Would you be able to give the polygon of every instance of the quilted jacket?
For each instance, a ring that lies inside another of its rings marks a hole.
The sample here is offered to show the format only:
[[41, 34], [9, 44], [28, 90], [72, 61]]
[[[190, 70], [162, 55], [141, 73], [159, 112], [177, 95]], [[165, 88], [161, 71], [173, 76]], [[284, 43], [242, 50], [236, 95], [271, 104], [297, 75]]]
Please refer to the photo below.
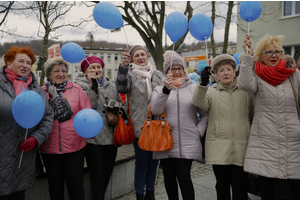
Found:
[[[91, 89], [89, 80], [85, 78], [79, 82], [78, 83], [86, 93], [90, 100], [92, 105], [92, 108], [99, 112], [102, 117], [103, 121], [103, 127], [100, 133], [93, 139], [87, 139], [87, 142], [92, 144], [99, 145], [109, 145], [113, 144], [113, 129], [112, 127], [108, 125], [104, 104], [108, 104], [107, 103], [104, 98], [99, 91], [99, 87], [98, 90], [98, 94], [97, 94]], [[100, 87], [100, 89], [103, 94], [107, 99], [108, 103], [110, 99], [117, 101], [118, 99], [118, 94], [116, 90], [115, 84], [108, 79], [104, 77], [104, 83]]]
[[[239, 76], [241, 81], [237, 84], [239, 88], [253, 94], [254, 96], [254, 116], [250, 131], [250, 135], [245, 158], [244, 170], [255, 174], [267, 177], [283, 179], [300, 179], [300, 123], [297, 111], [294, 94], [288, 77], [282, 84], [275, 86], [270, 85], [259, 77], [257, 75], [253, 69], [253, 57], [251, 56], [245, 55], [242, 59]], [[300, 99], [300, 71], [296, 70], [291, 76], [298, 98], [298, 102]], [[287, 68], [294, 67], [288, 61]], [[287, 55], [286, 60], [289, 59]]]
[[[63, 93], [67, 99], [71, 107], [74, 114], [71, 119], [60, 123], [60, 132], [59, 129], [59, 124], [58, 119], [54, 119], [53, 127], [52, 131], [48, 139], [41, 145], [39, 149], [42, 153], [49, 154], [61, 154], [75, 152], [85, 147], [86, 143], [86, 139], [79, 136], [75, 131], [73, 127], [73, 121], [76, 114], [81, 110], [87, 108], [91, 108], [91, 104], [89, 98], [79, 85], [68, 81], [65, 89], [66, 89]], [[46, 92], [47, 88], [44, 84], [43, 88]], [[47, 92], [47, 97], [49, 98], [49, 94]]]
[[[159, 86], [154, 89], [152, 97], [152, 103], [151, 110], [153, 115], [161, 115], [161, 114], [165, 108], [166, 118], [172, 128], [172, 134], [174, 143], [174, 147], [170, 151], [158, 152], [153, 152], [153, 159], [175, 158], [179, 158], [197, 160], [201, 161], [202, 157], [202, 147], [200, 139], [204, 134], [206, 130], [207, 124], [208, 116], [207, 112], [197, 107], [192, 104], [192, 99], [193, 95], [196, 85], [191, 82], [190, 78], [186, 78], [182, 85], [178, 89], [172, 88], [170, 94], [164, 94], [162, 91], [164, 86]], [[197, 113], [201, 114], [200, 115], [201, 120], [199, 123], [197, 117]]]
[[[23, 154], [23, 156], [20, 168], [18, 168], [21, 152], [18, 148], [24, 140], [26, 130], [17, 124], [12, 115], [12, 103], [15, 97], [15, 92], [13, 86], [6, 78], [3, 66], [0, 69], [0, 139], [0, 196], [7, 195], [16, 192], [32, 188], [34, 186], [35, 176], [36, 148]], [[32, 128], [28, 129], [28, 136], [33, 136], [37, 141], [37, 145], [40, 146], [49, 136], [51, 132], [53, 121], [53, 109], [49, 106], [46, 94], [42, 88], [38, 85], [38, 81], [33, 73], [30, 73], [33, 79], [32, 83], [28, 87], [28, 89], [38, 92], [42, 97], [45, 103], [45, 111], [44, 116], [38, 125]]]

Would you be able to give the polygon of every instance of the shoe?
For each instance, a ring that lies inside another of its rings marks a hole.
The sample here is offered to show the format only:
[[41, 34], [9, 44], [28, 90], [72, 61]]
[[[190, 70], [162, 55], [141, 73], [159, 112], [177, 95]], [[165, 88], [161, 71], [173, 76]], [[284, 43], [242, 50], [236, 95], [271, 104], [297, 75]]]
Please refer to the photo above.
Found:
[[142, 194], [136, 194], [136, 200], [144, 200], [144, 195]]
[[149, 191], [147, 190], [145, 195], [144, 200], [155, 200], [154, 191]]

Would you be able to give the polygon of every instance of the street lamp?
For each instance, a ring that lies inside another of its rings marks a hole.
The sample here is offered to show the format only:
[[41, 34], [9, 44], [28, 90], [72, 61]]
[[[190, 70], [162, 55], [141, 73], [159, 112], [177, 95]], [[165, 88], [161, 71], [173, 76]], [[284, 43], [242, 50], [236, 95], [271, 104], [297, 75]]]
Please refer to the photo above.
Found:
[[[165, 17], [163, 18], [167, 17], [167, 14], [163, 13], [160, 11], [156, 11], [155, 14], [159, 14], [163, 16]], [[165, 30], [165, 49], [167, 49], [167, 34]]]

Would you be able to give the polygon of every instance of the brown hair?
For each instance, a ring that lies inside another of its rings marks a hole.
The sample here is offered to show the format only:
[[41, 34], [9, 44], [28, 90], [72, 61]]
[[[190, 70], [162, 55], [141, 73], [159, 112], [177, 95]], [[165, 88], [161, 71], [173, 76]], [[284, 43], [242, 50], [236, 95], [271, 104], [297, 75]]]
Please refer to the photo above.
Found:
[[214, 67], [214, 73], [216, 74], [218, 71], [219, 67], [225, 64], [230, 64], [232, 67], [234, 71], [236, 68], [236, 63], [234, 61], [227, 59], [226, 60], [222, 60], [217, 63]]
[[20, 53], [26, 54], [30, 57], [31, 61], [31, 65], [33, 65], [35, 63], [36, 59], [34, 55], [34, 54], [33, 50], [29, 47], [28, 46], [24, 47], [21, 48], [16, 46], [13, 46], [9, 48], [6, 52], [4, 56], [4, 61], [6, 66], [8, 61], [11, 63], [14, 61], [17, 54], [22, 54]]

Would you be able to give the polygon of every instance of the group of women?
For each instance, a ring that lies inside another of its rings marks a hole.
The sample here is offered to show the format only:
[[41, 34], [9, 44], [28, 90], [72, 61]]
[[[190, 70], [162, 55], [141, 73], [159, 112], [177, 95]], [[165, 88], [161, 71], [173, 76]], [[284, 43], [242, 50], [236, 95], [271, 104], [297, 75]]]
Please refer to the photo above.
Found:
[[[113, 144], [113, 127], [109, 126], [105, 116], [106, 99], [118, 101], [118, 93], [127, 95], [136, 139], [133, 144], [135, 153], [134, 186], [137, 200], [154, 200], [156, 174], [159, 161], [163, 171], [165, 187], [169, 200], [179, 200], [178, 184], [183, 200], [195, 200], [195, 193], [190, 173], [193, 160], [202, 160], [201, 138], [206, 133], [205, 149], [206, 163], [212, 165], [216, 180], [217, 200], [247, 200], [247, 172], [258, 175], [261, 189], [261, 200], [280, 199], [284, 200], [299, 199], [300, 161], [300, 112], [299, 108], [300, 88], [300, 73], [292, 57], [285, 55], [282, 46], [282, 36], [272, 37], [268, 35], [259, 41], [254, 52], [250, 36], [246, 35], [243, 45], [245, 51], [242, 58], [238, 79], [236, 75], [236, 62], [232, 56], [225, 54], [215, 57], [211, 64], [212, 70], [218, 82], [209, 87], [211, 73], [208, 66], [201, 71], [201, 76], [197, 84], [193, 84], [185, 70], [184, 60], [174, 51], [164, 52], [163, 73], [154, 69], [148, 59], [147, 51], [141, 46], [137, 45], [125, 52], [118, 70], [116, 84], [103, 76], [104, 61], [94, 55], [81, 61], [81, 70], [87, 76], [76, 85], [67, 79], [68, 65], [62, 58], [49, 59], [44, 67], [47, 80], [42, 88], [38, 86], [35, 76], [30, 71], [35, 60], [33, 52], [28, 48], [11, 47], [5, 54], [5, 66], [0, 69], [0, 91], [2, 102], [0, 109], [0, 200], [24, 200], [25, 190], [33, 187], [35, 175], [35, 148], [40, 150], [47, 173], [50, 197], [55, 200], [64, 199], [64, 182], [65, 180], [70, 199], [85, 199], [83, 187], [83, 167], [85, 155], [90, 175], [91, 187], [94, 199], [104, 199], [105, 193], [116, 159], [117, 149]], [[160, 152], [143, 151], [138, 145], [142, 124], [147, 118], [147, 113], [150, 103], [152, 114], [159, 115], [165, 110], [167, 120], [172, 127], [174, 146], [170, 151]], [[40, 123], [29, 130], [27, 139], [23, 142], [25, 130], [16, 123], [11, 114], [12, 100], [24, 89], [34, 90], [42, 96], [45, 102], [45, 113]], [[85, 108], [93, 108], [101, 114], [103, 119], [103, 129], [95, 138], [87, 139], [82, 138], [75, 133], [72, 123], [76, 113]], [[18, 162], [24, 149], [23, 164], [18, 169]], [[300, 55], [297, 51], [294, 57], [298, 64]]]

